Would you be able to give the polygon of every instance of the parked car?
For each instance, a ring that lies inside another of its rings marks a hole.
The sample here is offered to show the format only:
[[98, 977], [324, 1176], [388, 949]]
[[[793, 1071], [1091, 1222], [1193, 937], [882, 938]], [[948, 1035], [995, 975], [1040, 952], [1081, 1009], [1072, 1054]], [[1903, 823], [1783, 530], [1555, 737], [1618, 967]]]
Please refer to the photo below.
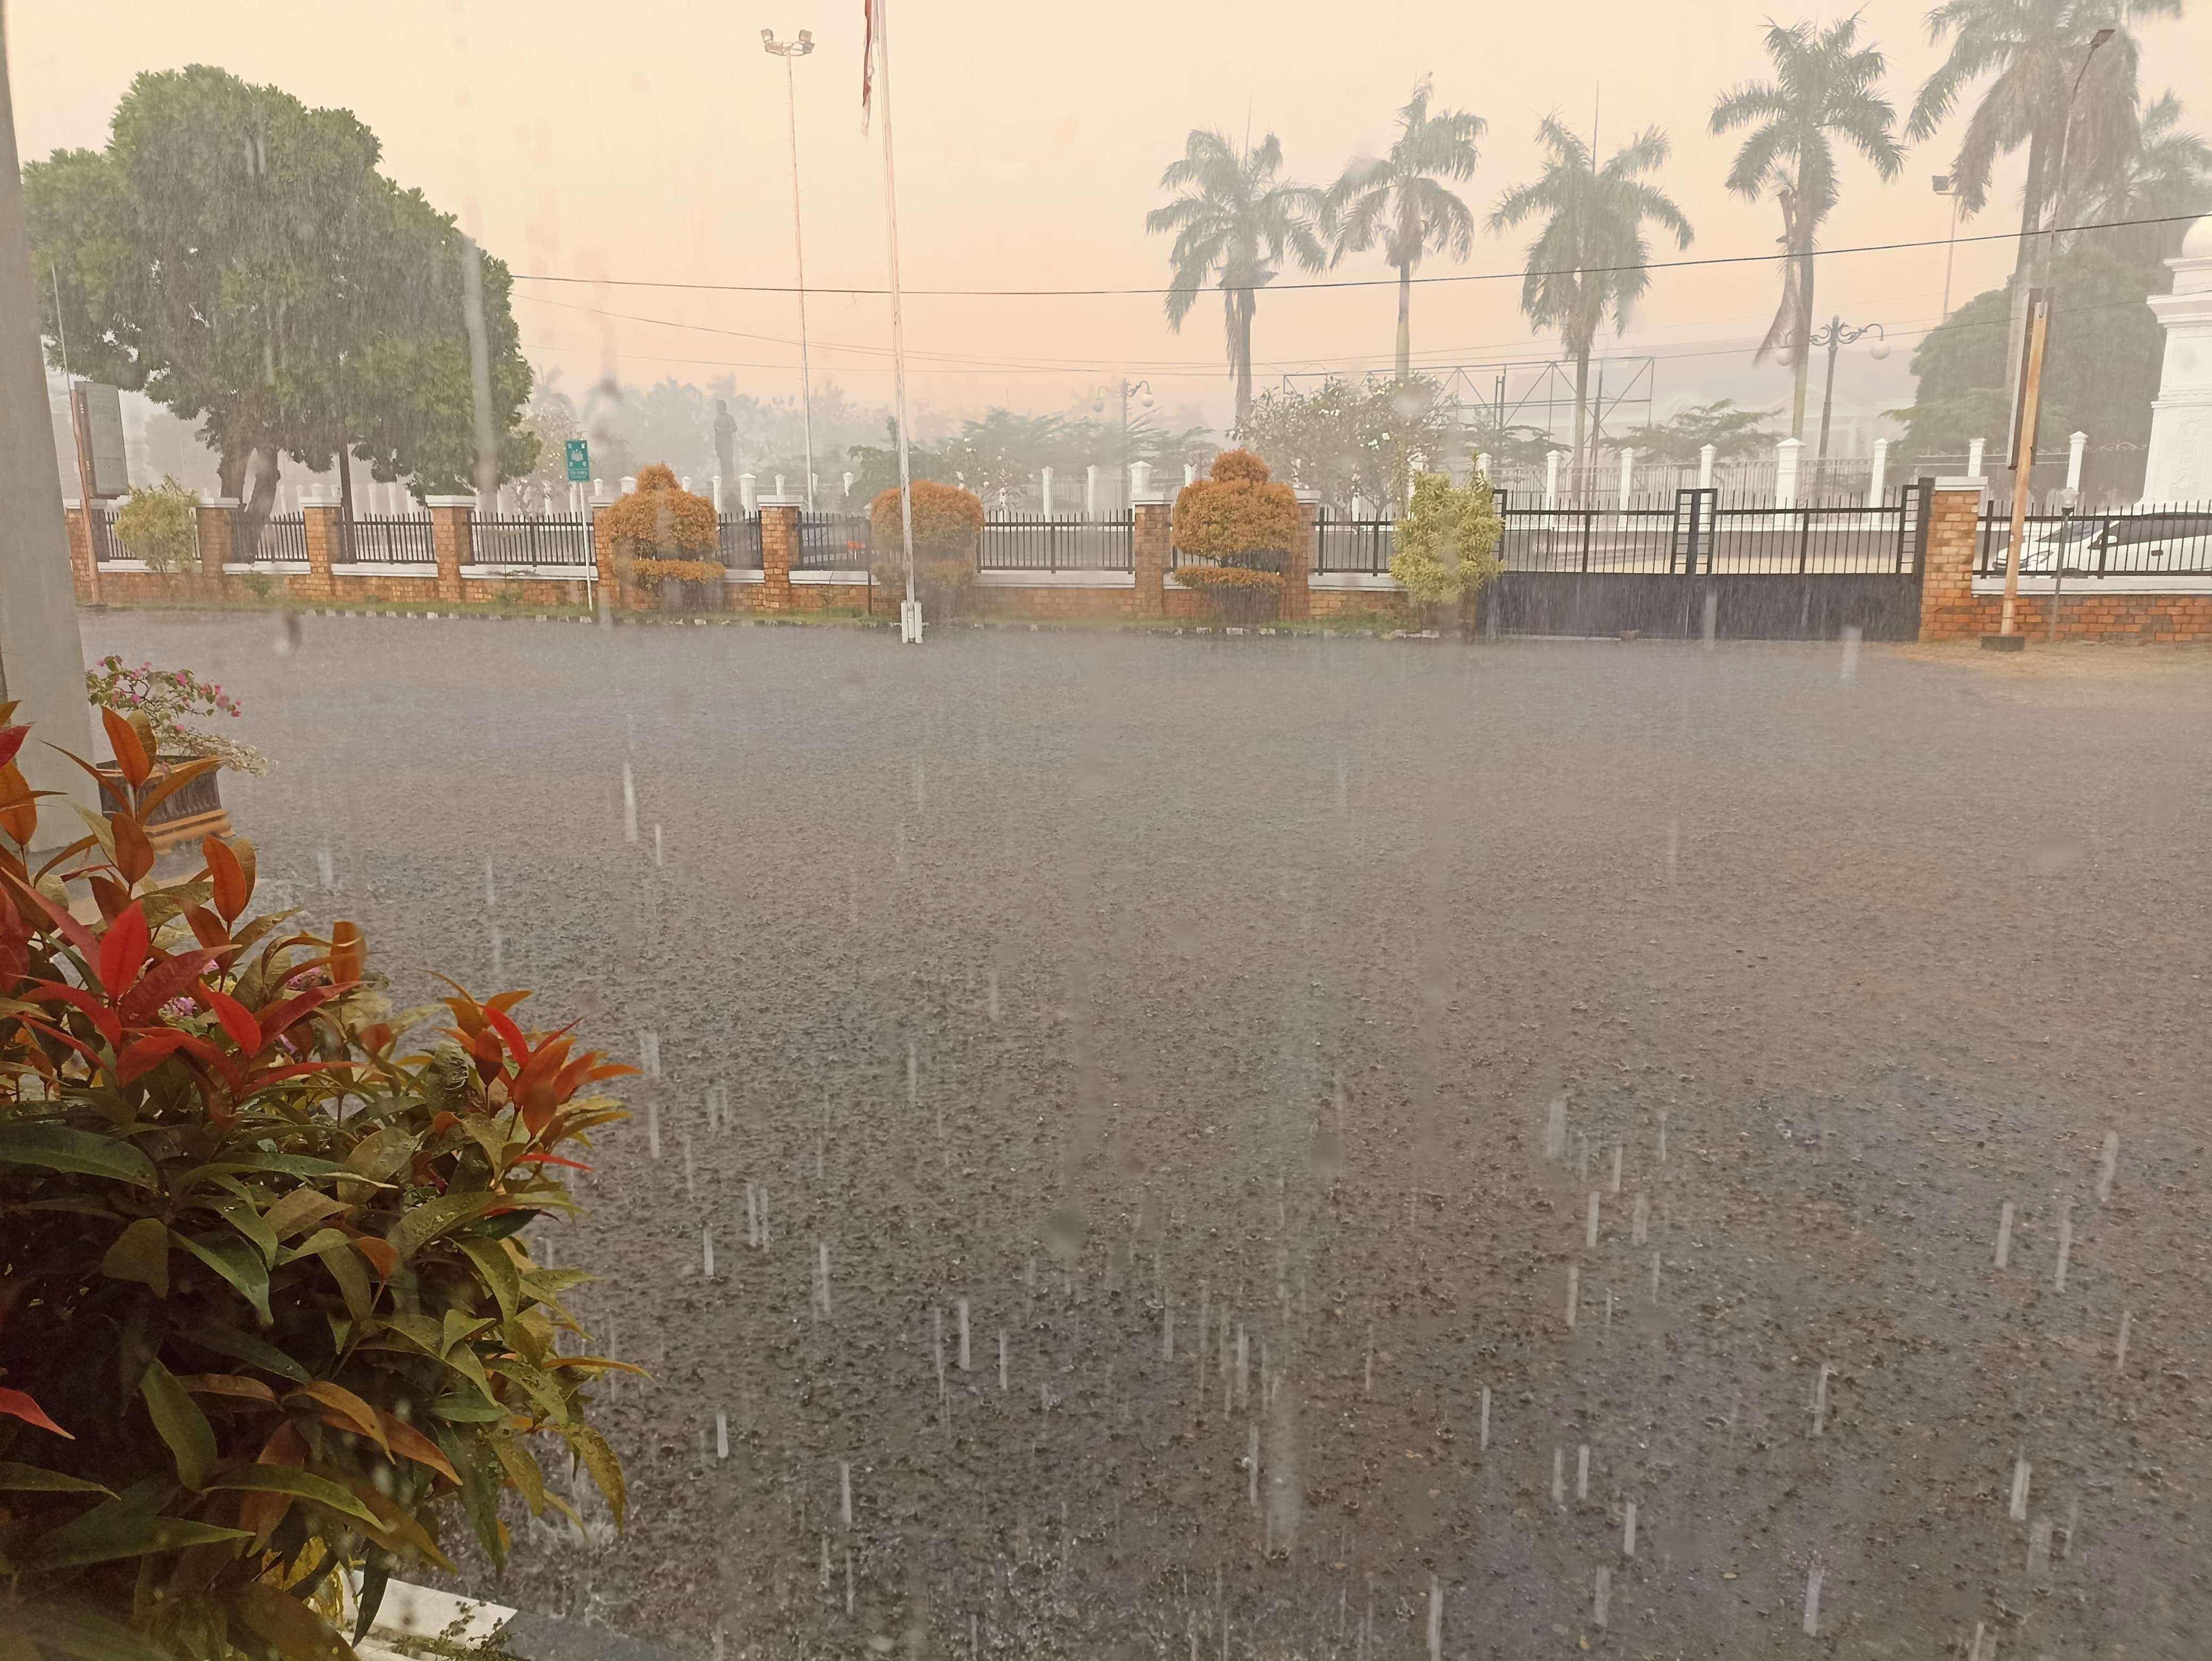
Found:
[[2068, 520], [2031, 523], [2023, 543], [2021, 569], [2026, 574], [2048, 574], [2061, 565], [2066, 573], [2160, 573], [2172, 570], [2212, 573], [2212, 511], [2193, 510], [2158, 513], [2081, 516]]

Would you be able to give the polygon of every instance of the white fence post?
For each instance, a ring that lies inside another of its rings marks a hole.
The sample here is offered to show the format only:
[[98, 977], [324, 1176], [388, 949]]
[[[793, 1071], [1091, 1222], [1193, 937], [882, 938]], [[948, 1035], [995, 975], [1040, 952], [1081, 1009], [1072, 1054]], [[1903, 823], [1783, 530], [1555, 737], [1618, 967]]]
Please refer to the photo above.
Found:
[[1197, 481], [1197, 469], [1194, 464], [1186, 463], [1184, 466], [1184, 473], [1183, 484], [1187, 488]]
[[718, 519], [723, 514], [723, 477], [718, 472], [712, 478], [712, 501]]
[[1976, 438], [1970, 442], [1966, 472], [1968, 478], [1982, 478], [1985, 443], [1983, 438]]
[[744, 514], [750, 514], [757, 511], [757, 487], [756, 475], [749, 472], [740, 474], [738, 481], [741, 508]]
[[1620, 515], [1616, 528], [1624, 531], [1627, 528], [1627, 514], [1632, 493], [1635, 452], [1632, 447], [1621, 450], [1618, 492], [1618, 506]]
[[1714, 470], [1717, 453], [1716, 446], [1709, 443], [1700, 447], [1699, 461], [1698, 489], [1711, 489]]
[[1491, 478], [1492, 458], [1488, 453], [1478, 453], [1475, 460], [1477, 476], [1486, 482], [1489, 481]]
[[1137, 461], [1129, 465], [1129, 501], [1131, 504], [1149, 496], [1149, 484], [1150, 464]]
[[1874, 441], [1867, 505], [1877, 508], [1882, 504], [1887, 480], [1889, 440], [1879, 439]]
[[621, 481], [621, 490], [623, 495], [634, 494], [636, 490], [636, 478], [633, 476], [624, 476]]
[[851, 472], [848, 471], [842, 475], [842, 496], [849, 509], [853, 480], [854, 476]]
[[2066, 489], [2070, 492], [2078, 492], [2081, 487], [2081, 479], [2088, 436], [2085, 431], [2078, 430], [2069, 435]]
[[1097, 490], [1099, 467], [1093, 463], [1086, 467], [1085, 494], [1085, 515], [1087, 520], [1095, 520], [1097, 516]]
[[1804, 445], [1801, 439], [1785, 438], [1777, 442], [1776, 502], [1779, 508], [1794, 508], [1796, 500], [1800, 461]]
[[1054, 469], [1048, 465], [1041, 469], [1041, 490], [1042, 510], [1044, 516], [1049, 518], [1054, 511]]
[[1553, 508], [1557, 503], [1559, 476], [1564, 453], [1556, 449], [1548, 452], [1547, 456], [1544, 502], [1547, 508]]

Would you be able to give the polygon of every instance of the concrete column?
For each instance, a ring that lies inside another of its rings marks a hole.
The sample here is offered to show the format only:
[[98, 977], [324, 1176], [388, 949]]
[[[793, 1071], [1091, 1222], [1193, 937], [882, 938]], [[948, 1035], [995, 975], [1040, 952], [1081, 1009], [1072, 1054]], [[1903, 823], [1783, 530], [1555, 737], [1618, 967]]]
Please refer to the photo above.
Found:
[[1698, 485], [1700, 489], [1711, 489], [1717, 455], [1717, 447], [1710, 443], [1701, 447], [1699, 453], [1699, 474]]
[[2081, 488], [2081, 481], [2088, 436], [2085, 431], [2077, 430], [2069, 435], [2067, 473], [2065, 488], [2070, 492], [2078, 492]]
[[1309, 576], [1314, 563], [1314, 547], [1321, 498], [1317, 491], [1301, 489], [1295, 490], [1299, 509], [1300, 534], [1294, 547], [1285, 553], [1280, 617], [1288, 621], [1305, 621], [1310, 617]]
[[438, 596], [441, 602], [459, 604], [465, 597], [461, 573], [471, 553], [475, 498], [471, 496], [430, 496], [425, 501], [432, 519], [434, 547], [437, 565]]
[[219, 595], [225, 592], [226, 580], [225, 564], [232, 558], [239, 502], [234, 497], [203, 498], [196, 508], [196, 526], [201, 580], [209, 592]]
[[33, 724], [33, 737], [18, 754], [17, 764], [32, 789], [58, 792], [40, 803], [34, 843], [40, 851], [56, 851], [83, 833], [72, 806], [97, 809], [96, 794], [85, 775], [49, 745], [93, 761], [92, 722], [85, 692], [83, 654], [72, 588], [58, 471], [37, 325], [39, 313], [27, 231], [3, 38], [0, 40], [0, 678], [6, 698], [21, 703], [15, 720]]
[[786, 496], [785, 476], [780, 474], [775, 476], [775, 494], [776, 497], [781, 498]]
[[2145, 502], [2197, 503], [2212, 498], [2212, 215], [2198, 220], [2187, 232], [2175, 258], [2166, 261], [2173, 274], [2170, 294], [2151, 295], [2148, 302], [2166, 334], [2158, 397], [2153, 404], [2143, 492]]
[[1777, 505], [1784, 508], [1795, 507], [1797, 496], [1800, 465], [1804, 446], [1802, 440], [1785, 438], [1778, 441], [1776, 447], [1777, 472], [1775, 493]]
[[340, 509], [336, 504], [317, 502], [302, 503], [304, 536], [309, 571], [306, 578], [288, 578], [288, 593], [299, 597], [319, 600], [334, 599], [337, 592], [332, 568], [341, 547]]
[[749, 514], [757, 511], [757, 506], [756, 476], [749, 472], [740, 475], [738, 479], [740, 502], [743, 512]]
[[592, 481], [592, 502], [594, 506], [605, 500], [607, 495], [604, 480], [595, 478]]
[[1086, 467], [1085, 494], [1085, 515], [1087, 520], [1095, 520], [1097, 516], [1097, 490], [1099, 469], [1095, 464]]
[[718, 519], [722, 516], [724, 511], [723, 484], [722, 476], [719, 472], [713, 477], [711, 497], [714, 511]]
[[1977, 437], [1970, 442], [1966, 473], [1967, 477], [1979, 478], [1984, 476], [1984, 461], [1985, 447], [1985, 440]]
[[1049, 517], [1054, 510], [1054, 469], [1048, 465], [1041, 469], [1041, 491], [1042, 510], [1045, 516]]
[[1879, 439], [1873, 443], [1871, 469], [1868, 495], [1868, 506], [1879, 507], [1883, 502], [1887, 479], [1889, 440]]
[[636, 488], [636, 478], [633, 476], [624, 476], [620, 482], [621, 493], [624, 495], [635, 494]]
[[1921, 569], [1921, 610], [1918, 637], [1922, 642], [1977, 638], [1985, 631], [1971, 586], [1985, 481], [1978, 477], [1948, 477], [1934, 479], [1925, 553]]
[[1474, 461], [1478, 477], [1486, 482], [1490, 480], [1492, 474], [1492, 458], [1488, 453], [1478, 453]]
[[1197, 481], [1198, 471], [1194, 464], [1186, 463], [1184, 468], [1183, 485], [1187, 488]]
[[679, 479], [680, 487], [685, 494], [692, 494], [692, 478], [689, 476], [684, 476]]
[[1129, 498], [1132, 504], [1150, 494], [1150, 465], [1142, 462], [1130, 464], [1128, 483]]
[[1135, 587], [1131, 615], [1140, 618], [1158, 618], [1165, 615], [1164, 597], [1165, 576], [1171, 543], [1171, 510], [1164, 501], [1139, 502], [1133, 507], [1133, 566]]
[[1547, 452], [1546, 468], [1546, 479], [1544, 491], [1544, 504], [1548, 509], [1557, 504], [1559, 478], [1564, 453], [1557, 450]]
[[759, 499], [763, 578], [761, 603], [765, 610], [780, 611], [793, 609], [791, 573], [800, 559], [802, 497], [781, 494]]

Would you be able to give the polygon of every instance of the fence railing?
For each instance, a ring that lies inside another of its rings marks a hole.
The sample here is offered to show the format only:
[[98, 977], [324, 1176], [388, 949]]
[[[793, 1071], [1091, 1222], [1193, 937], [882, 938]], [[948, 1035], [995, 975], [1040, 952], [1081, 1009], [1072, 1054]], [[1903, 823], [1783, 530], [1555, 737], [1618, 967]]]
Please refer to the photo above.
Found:
[[727, 570], [757, 571], [763, 569], [760, 517], [757, 513], [721, 516], [718, 521], [718, 545], [720, 560]]
[[1505, 506], [1499, 556], [1506, 570], [1621, 574], [1806, 575], [1916, 571], [1919, 530], [1927, 512], [1920, 487], [1908, 484], [1887, 502], [1815, 502], [1785, 507], [1723, 496], [1716, 490], [1683, 490], [1667, 501], [1632, 497], [1627, 505]]
[[797, 570], [867, 569], [871, 563], [871, 525], [868, 514], [854, 513], [805, 511], [801, 514], [801, 537]]
[[1341, 516], [1324, 508], [1316, 517], [1314, 569], [1316, 574], [1387, 575], [1395, 545], [1395, 521], [1387, 518]]
[[432, 520], [425, 514], [356, 516], [350, 525], [350, 560], [355, 563], [434, 566], [436, 561]]
[[590, 568], [595, 564], [592, 527], [588, 519], [495, 518], [477, 517], [472, 520], [471, 546], [465, 563], [478, 566], [507, 567], [537, 566]]
[[[2068, 514], [2046, 508], [2028, 513], [2022, 540], [2021, 569], [2022, 575], [2089, 578], [2170, 575], [2212, 575], [2212, 502]], [[1978, 525], [1974, 571], [1978, 576], [2001, 577], [2005, 574], [2011, 540], [2012, 503], [1990, 502], [1985, 505]]]
[[257, 545], [252, 552], [251, 563], [258, 564], [291, 563], [305, 563], [308, 557], [304, 514], [296, 512], [287, 514], [271, 514], [262, 525]]
[[1133, 514], [1127, 510], [1117, 516], [1101, 520], [1039, 514], [1004, 515], [986, 520], [980, 545], [979, 564], [981, 570], [1038, 571], [1133, 571]]

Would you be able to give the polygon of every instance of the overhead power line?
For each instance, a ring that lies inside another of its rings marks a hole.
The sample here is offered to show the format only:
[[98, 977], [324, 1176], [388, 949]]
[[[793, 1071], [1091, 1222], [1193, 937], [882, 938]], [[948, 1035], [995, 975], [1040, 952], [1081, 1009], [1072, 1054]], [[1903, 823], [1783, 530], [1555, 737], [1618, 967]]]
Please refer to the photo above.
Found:
[[[1523, 281], [1533, 277], [1611, 274], [1772, 263], [1801, 256], [1786, 250], [1774, 252], [1642, 262], [1617, 265], [1437, 274], [1412, 277], [1416, 285]], [[884, 296], [885, 288], [710, 283], [594, 277], [562, 274], [514, 272], [514, 280], [582, 285], [753, 294]], [[989, 289], [903, 289], [907, 296], [1020, 298], [1158, 296], [1176, 291], [1171, 286], [1146, 287]], [[1948, 237], [1855, 245], [1808, 251], [1809, 257], [1823, 258], [1948, 246], [1954, 240]], [[2056, 226], [2033, 234], [2055, 234], [2194, 222], [2199, 215], [2179, 215]], [[1267, 284], [1267, 293], [1398, 287], [1399, 277], [1351, 278]], [[2017, 241], [2023, 234], [2014, 231], [1956, 238], [1958, 243]]]

